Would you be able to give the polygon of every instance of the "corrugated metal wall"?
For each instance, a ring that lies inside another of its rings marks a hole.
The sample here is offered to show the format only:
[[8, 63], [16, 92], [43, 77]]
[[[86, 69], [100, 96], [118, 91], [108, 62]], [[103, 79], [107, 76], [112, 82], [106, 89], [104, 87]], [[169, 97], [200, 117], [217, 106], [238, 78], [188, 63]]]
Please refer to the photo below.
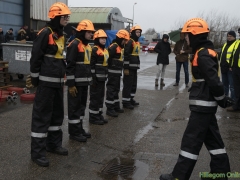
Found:
[[5, 35], [6, 31], [10, 28], [13, 28], [15, 36], [17, 32], [23, 25], [23, 0], [0, 0], [0, 27], [2, 27]]
[[68, 4], [68, 0], [31, 0], [30, 9], [30, 18], [37, 20], [48, 21], [49, 21], [49, 18], [46, 16], [48, 15], [48, 11], [51, 5], [56, 2], [62, 2], [66, 4], [66, 5]]

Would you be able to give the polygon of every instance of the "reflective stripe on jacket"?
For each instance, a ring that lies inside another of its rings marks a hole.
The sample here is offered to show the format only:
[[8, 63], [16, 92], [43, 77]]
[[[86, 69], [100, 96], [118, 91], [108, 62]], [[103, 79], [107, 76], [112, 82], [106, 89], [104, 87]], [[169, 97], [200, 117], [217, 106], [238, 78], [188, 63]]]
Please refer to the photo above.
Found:
[[114, 76], [120, 76], [122, 75], [123, 61], [123, 52], [124, 50], [116, 43], [114, 43], [110, 45], [108, 49], [109, 54], [108, 65], [108, 74]]
[[37, 37], [33, 44], [30, 62], [30, 67], [32, 82], [34, 84], [39, 84], [50, 87], [60, 87], [63, 85], [66, 65], [63, 59], [63, 52], [65, 44], [64, 43], [64, 36], [59, 36], [49, 27], [45, 27], [39, 32]]
[[[236, 42], [233, 42], [227, 50], [226, 59], [226, 60], [229, 64], [230, 61], [230, 59], [233, 55], [233, 52], [235, 52], [238, 44], [239, 44], [238, 41], [234, 41]], [[225, 43], [222, 49], [220, 58], [219, 59], [221, 63], [222, 60], [222, 55], [225, 48], [227, 44], [228, 43]]]
[[125, 46], [124, 51], [124, 69], [140, 69], [140, 61], [139, 57], [140, 49], [140, 43], [138, 42], [136, 42], [132, 39], [131, 38]]
[[76, 38], [68, 45], [67, 49], [67, 53], [66, 57], [67, 65], [66, 72], [67, 80], [66, 85], [70, 87], [75, 86], [88, 86], [92, 80], [90, 62], [92, 50], [91, 46], [89, 44], [85, 45], [82, 42], [82, 41], [77, 38]]
[[91, 58], [91, 71], [92, 75], [96, 77], [98, 81], [105, 81], [107, 77], [108, 73], [107, 70], [109, 54], [107, 50], [105, 48], [104, 50], [98, 46], [94, 46], [92, 51]]
[[192, 76], [192, 86], [190, 89], [189, 102], [190, 110], [193, 111], [208, 113], [215, 113], [217, 109], [218, 104], [217, 103], [218, 99], [219, 101], [221, 100], [225, 97], [224, 92], [223, 84], [221, 82], [219, 77], [220, 75], [219, 66], [216, 52], [210, 49], [206, 49], [202, 48], [195, 53], [194, 58], [191, 64]]

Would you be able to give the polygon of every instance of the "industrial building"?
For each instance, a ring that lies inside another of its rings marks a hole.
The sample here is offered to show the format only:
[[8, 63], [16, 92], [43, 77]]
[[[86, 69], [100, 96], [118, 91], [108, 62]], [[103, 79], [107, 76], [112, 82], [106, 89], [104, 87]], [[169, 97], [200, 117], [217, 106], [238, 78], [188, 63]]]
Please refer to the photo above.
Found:
[[[24, 25], [28, 25], [30, 29], [39, 30], [44, 27], [46, 23], [49, 19], [47, 16], [49, 8], [53, 3], [58, 2], [62, 2], [68, 5], [68, 0], [0, 0], [0, 25], [3, 29], [4, 33], [10, 28], [14, 28], [13, 29], [15, 36], [17, 35], [17, 31]], [[124, 28], [128, 25], [132, 24], [132, 19], [130, 19], [123, 17], [121, 11], [116, 7], [71, 7], [70, 9], [72, 13], [70, 17], [70, 21], [66, 28], [65, 26], [65, 31], [69, 36], [71, 33], [71, 26], [76, 27], [79, 22], [84, 19], [89, 19], [94, 23], [95, 29], [118, 30]]]

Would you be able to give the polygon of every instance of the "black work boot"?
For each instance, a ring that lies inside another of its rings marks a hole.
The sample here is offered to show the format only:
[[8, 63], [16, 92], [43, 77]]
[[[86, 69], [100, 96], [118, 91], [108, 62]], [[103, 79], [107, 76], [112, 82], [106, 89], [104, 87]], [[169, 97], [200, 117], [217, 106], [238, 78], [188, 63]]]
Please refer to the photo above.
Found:
[[49, 162], [47, 158], [46, 160], [46, 157], [36, 158], [32, 158], [34, 157], [31, 158], [33, 162], [40, 166], [44, 167], [48, 167], [49, 166]]
[[104, 122], [104, 124], [108, 123], [108, 120], [106, 119], [101, 115], [100, 116], [100, 120]]
[[70, 135], [69, 138], [73, 140], [75, 140], [81, 142], [86, 142], [87, 141], [87, 137], [86, 137], [81, 134], [77, 135]]
[[109, 110], [109, 108], [106, 112], [107, 115], [110, 116], [114, 117], [118, 117], [118, 113], [114, 110]]
[[122, 107], [129, 109], [134, 109], [134, 107], [131, 103], [127, 103], [122, 105], [124, 106]]
[[175, 83], [175, 84], [172, 85], [174, 86], [179, 86], [179, 83]]
[[82, 135], [87, 138], [91, 138], [91, 134], [90, 133], [85, 131], [83, 128], [83, 123], [81, 119], [80, 123], [81, 129], [80, 130]]
[[115, 108], [114, 110], [118, 113], [124, 113], [124, 110], [120, 108]]
[[130, 100], [132, 101], [130, 101], [133, 106], [138, 106], [139, 104], [139, 102], [137, 102], [133, 99]]
[[62, 147], [55, 147], [57, 148], [53, 149], [46, 148], [46, 151], [56, 154], [63, 155], [68, 155], [68, 150]]
[[160, 176], [160, 180], [177, 180], [177, 178], [175, 178], [171, 175], [173, 174], [163, 174]]

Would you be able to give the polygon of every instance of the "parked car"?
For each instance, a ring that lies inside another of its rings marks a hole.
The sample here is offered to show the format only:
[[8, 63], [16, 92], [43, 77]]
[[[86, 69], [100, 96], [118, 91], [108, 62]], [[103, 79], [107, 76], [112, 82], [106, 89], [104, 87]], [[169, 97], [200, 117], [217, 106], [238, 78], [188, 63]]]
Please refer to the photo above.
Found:
[[157, 42], [151, 42], [145, 49], [145, 51], [151, 52], [149, 53], [155, 52], [154, 49], [157, 44]]

